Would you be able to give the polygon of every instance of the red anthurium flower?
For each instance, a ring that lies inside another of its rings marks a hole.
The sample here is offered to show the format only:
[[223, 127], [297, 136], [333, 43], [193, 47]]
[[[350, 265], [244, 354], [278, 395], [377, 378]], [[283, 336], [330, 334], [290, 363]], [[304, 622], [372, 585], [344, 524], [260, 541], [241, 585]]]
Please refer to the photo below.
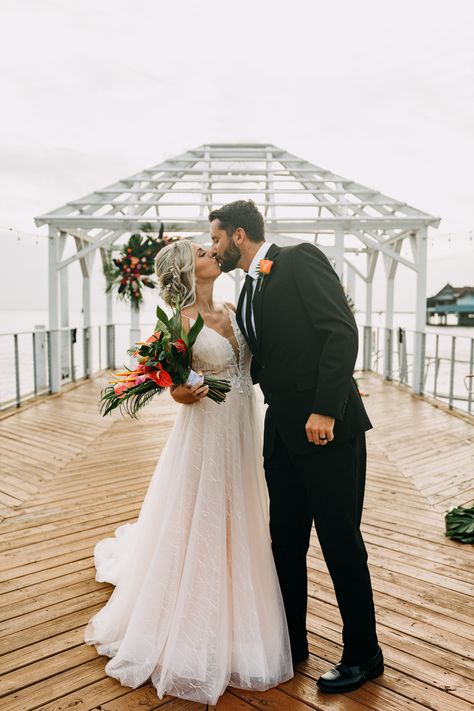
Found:
[[187, 348], [186, 344], [183, 339], [180, 338], [175, 341], [172, 344], [176, 349], [178, 352], [182, 353], [186, 352]]
[[170, 387], [172, 384], [172, 379], [170, 375], [160, 367], [159, 371], [150, 372], [149, 376], [158, 386], [163, 387]]

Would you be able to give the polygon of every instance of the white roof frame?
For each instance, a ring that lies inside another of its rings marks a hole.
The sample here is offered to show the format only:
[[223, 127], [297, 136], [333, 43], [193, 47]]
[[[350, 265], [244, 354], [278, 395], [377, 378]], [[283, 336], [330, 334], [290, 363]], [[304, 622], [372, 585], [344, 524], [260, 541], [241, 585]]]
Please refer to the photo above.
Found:
[[[47, 224], [69, 234], [73, 233], [89, 242], [88, 251], [110, 245], [128, 236], [144, 222], [172, 224], [175, 232], [201, 235], [209, 230], [207, 212], [217, 206], [235, 199], [252, 197], [265, 215], [267, 232], [276, 237], [275, 241], [289, 243], [303, 237], [340, 230], [359, 239], [362, 249], [377, 249], [400, 261], [395, 250], [383, 248], [423, 226], [437, 227], [440, 220], [405, 203], [315, 165], [273, 145], [272, 144], [214, 144], [204, 145], [135, 174], [35, 218], [36, 226]], [[277, 235], [286, 236], [291, 240], [279, 240]]]
[[[105, 252], [121, 245], [143, 223], [164, 223], [167, 232], [182, 233], [201, 243], [209, 242], [208, 211], [232, 200], [252, 198], [265, 216], [267, 236], [279, 245], [289, 245], [304, 241], [314, 241], [334, 261], [336, 270], [342, 279], [345, 265], [367, 283], [367, 320], [371, 323], [371, 286], [378, 255], [383, 257], [387, 280], [387, 329], [393, 316], [393, 280], [399, 263], [417, 272], [417, 330], [423, 331], [426, 293], [426, 237], [428, 227], [438, 227], [440, 219], [381, 192], [329, 171], [273, 145], [264, 143], [212, 143], [190, 150], [91, 193], [35, 218], [36, 226], [49, 225], [49, 236], [55, 244], [50, 251], [50, 278], [78, 259], [86, 276], [97, 249], [104, 258]], [[66, 235], [74, 236], [77, 253], [60, 261]], [[53, 288], [50, 295], [50, 328], [54, 329], [59, 315]], [[347, 255], [365, 253], [367, 258], [365, 271], [355, 266]], [[411, 257], [400, 254], [405, 239], [410, 241]], [[417, 372], [414, 379], [421, 388], [421, 373]], [[328, 245], [325, 235], [332, 235]]]

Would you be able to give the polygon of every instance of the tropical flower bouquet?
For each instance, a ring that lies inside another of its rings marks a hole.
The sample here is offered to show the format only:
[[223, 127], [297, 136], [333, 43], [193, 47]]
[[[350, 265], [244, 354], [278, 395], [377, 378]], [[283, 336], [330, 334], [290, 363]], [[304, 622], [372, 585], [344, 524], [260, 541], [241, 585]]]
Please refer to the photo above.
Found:
[[138, 367], [134, 370], [127, 368], [123, 372], [112, 374], [115, 379], [102, 391], [99, 406], [100, 413], [104, 416], [119, 406], [122, 412], [136, 418], [138, 411], [157, 394], [174, 385], [193, 385], [201, 383], [209, 387], [208, 397], [218, 403], [223, 402], [231, 387], [229, 381], [197, 373], [191, 368], [191, 350], [204, 323], [200, 313], [187, 335], [182, 327], [181, 314], [178, 303], [170, 318], [158, 305], [156, 309], [157, 320], [154, 333], [144, 342], [140, 342], [126, 352], [138, 359]]
[[162, 222], [157, 237], [152, 234], [155, 226], [151, 223], [143, 223], [140, 229], [146, 234], [136, 233], [132, 234], [128, 242], [121, 247], [120, 256], [106, 260], [103, 268], [107, 283], [106, 292], [117, 289], [117, 296], [125, 301], [129, 301], [135, 310], [139, 310], [140, 306], [143, 301], [143, 286], [154, 289], [156, 285], [153, 278], [155, 258], [159, 251], [173, 242], [181, 240], [181, 236], [171, 237], [164, 233], [164, 226]]

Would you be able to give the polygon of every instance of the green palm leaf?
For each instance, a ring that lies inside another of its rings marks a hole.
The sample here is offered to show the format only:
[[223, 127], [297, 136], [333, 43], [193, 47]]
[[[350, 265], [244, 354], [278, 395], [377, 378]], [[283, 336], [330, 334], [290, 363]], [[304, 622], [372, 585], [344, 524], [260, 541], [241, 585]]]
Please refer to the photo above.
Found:
[[474, 543], [474, 507], [465, 507], [459, 506], [452, 509], [445, 514], [445, 521], [446, 527], [445, 536], [463, 543]]

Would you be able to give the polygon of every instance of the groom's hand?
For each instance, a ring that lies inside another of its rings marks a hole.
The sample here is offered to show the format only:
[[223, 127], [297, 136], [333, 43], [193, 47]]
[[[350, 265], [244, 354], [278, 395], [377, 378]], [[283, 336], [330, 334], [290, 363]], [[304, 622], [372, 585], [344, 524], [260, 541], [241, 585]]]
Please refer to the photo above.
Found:
[[325, 445], [334, 439], [333, 429], [334, 429], [335, 418], [329, 416], [312, 413], [309, 417], [305, 426], [306, 434], [309, 442], [318, 445]]

